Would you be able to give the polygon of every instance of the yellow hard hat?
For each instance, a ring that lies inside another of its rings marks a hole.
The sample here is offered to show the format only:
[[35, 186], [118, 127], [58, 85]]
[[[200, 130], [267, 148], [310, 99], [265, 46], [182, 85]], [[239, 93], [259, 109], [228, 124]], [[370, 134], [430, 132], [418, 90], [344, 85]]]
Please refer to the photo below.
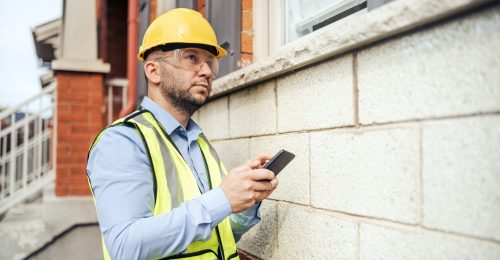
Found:
[[146, 31], [141, 45], [137, 57], [143, 63], [145, 53], [152, 48], [168, 44], [192, 44], [196, 46], [205, 45], [214, 47], [216, 51], [215, 55], [219, 60], [227, 55], [227, 51], [218, 45], [216, 36], [214, 31], [209, 23], [200, 13], [190, 9], [182, 8], [178, 8], [169, 11], [156, 18], [149, 26]]

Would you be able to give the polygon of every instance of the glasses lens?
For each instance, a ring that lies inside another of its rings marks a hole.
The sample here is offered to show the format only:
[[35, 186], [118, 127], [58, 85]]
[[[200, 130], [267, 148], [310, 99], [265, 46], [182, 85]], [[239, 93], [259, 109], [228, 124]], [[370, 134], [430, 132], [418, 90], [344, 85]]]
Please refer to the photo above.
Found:
[[199, 71], [205, 63], [208, 65], [211, 70], [213, 75], [217, 75], [218, 71], [218, 61], [215, 56], [208, 52], [200, 49], [194, 49], [189, 48], [185, 49], [182, 49], [179, 54], [178, 59], [176, 59], [179, 63], [178, 65], [183, 68], [187, 70], [195, 71]]

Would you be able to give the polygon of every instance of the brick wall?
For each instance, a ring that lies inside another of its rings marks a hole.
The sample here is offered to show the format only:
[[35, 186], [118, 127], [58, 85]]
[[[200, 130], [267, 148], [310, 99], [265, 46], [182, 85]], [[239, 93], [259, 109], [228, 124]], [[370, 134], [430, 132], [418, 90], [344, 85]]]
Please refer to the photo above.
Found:
[[200, 12], [204, 17], [206, 14], [206, 9], [205, 0], [197, 0], [197, 4], [198, 12]]
[[415, 30], [350, 52], [214, 99], [196, 114], [197, 119], [230, 169], [262, 151], [273, 154], [280, 149], [288, 149], [296, 154], [296, 159], [279, 175], [280, 187], [261, 207], [262, 221], [242, 238], [238, 246], [253, 255], [266, 259], [500, 259], [500, 69], [500, 6], [497, 5]]
[[103, 97], [103, 85], [102, 74], [59, 71], [56, 74], [58, 84], [57, 93], [57, 137], [56, 186], [55, 190], [57, 196], [76, 195], [91, 195], [88, 185], [86, 175], [86, 159], [88, 148], [98, 132], [102, 129], [103, 125], [102, 121], [103, 117], [102, 110], [104, 102]]
[[150, 20], [150, 24], [155, 18], [156, 20], [157, 14], [157, 1], [155, 0], [151, 0], [149, 1], [150, 7], [150, 14], [149, 12]]
[[253, 63], [253, 23], [252, 0], [242, 0], [242, 14], [241, 16], [242, 20], [241, 43], [241, 48], [240, 67], [244, 67]]
[[103, 49], [100, 53], [100, 57], [105, 62], [111, 64], [111, 70], [107, 76], [109, 78], [126, 78], [127, 62], [127, 18], [128, 20], [127, 13], [128, 8], [126, 2], [117, 0], [106, 1], [105, 11], [103, 15], [106, 20], [100, 24], [101, 30], [104, 30], [105, 34], [101, 36], [100, 48]]
[[[252, 0], [242, 0], [242, 12], [241, 17], [242, 21], [241, 38], [241, 51], [240, 62], [239, 64], [240, 68], [247, 66], [253, 63], [253, 25]], [[206, 9], [205, 0], [197, 0], [197, 7], [199, 12], [205, 16]]]

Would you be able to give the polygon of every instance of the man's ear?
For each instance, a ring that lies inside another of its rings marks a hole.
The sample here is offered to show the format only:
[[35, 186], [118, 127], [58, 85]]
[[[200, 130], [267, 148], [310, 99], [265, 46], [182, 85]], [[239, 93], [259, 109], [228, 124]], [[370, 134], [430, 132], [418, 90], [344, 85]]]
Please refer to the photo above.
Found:
[[159, 63], [152, 61], [149, 60], [144, 63], [144, 72], [148, 80], [152, 83], [156, 85], [158, 85], [161, 81], [161, 75]]

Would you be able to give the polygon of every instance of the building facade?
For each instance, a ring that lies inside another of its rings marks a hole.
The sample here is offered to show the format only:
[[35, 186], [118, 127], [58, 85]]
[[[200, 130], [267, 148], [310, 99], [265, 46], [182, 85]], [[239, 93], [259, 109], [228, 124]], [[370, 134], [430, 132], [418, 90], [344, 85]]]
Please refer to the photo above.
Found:
[[[62, 21], [61, 44], [52, 66], [57, 84], [57, 147], [55, 193], [59, 200], [84, 199], [92, 207], [85, 171], [86, 154], [91, 141], [104, 126], [124, 113], [129, 104], [137, 105], [146, 92], [140, 64], [128, 58], [137, 48], [147, 25], [158, 15], [172, 8], [185, 7], [199, 10], [211, 21], [231, 55], [223, 66], [224, 75], [215, 81], [210, 101], [193, 116], [215, 145], [228, 169], [261, 152], [273, 154], [282, 148], [296, 153], [296, 159], [279, 175], [280, 187], [261, 207], [262, 221], [244, 236], [237, 246], [251, 258], [262, 259], [500, 259], [500, 15], [500, 4], [496, 1], [461, 0], [329, 1], [202, 1], [135, 1], [99, 0], [95, 2], [67, 0]], [[75, 30], [80, 22], [71, 19], [86, 19], [86, 29]], [[89, 223], [97, 223], [93, 214]]]

